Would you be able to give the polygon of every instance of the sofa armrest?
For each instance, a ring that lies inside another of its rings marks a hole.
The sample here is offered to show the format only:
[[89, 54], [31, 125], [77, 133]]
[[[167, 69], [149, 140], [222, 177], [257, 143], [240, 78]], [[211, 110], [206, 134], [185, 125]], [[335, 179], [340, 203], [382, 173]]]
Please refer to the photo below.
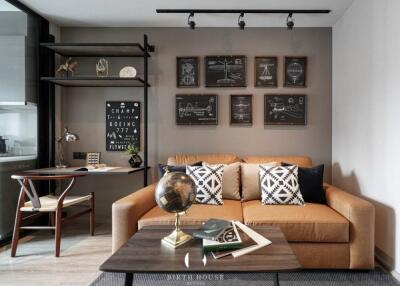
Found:
[[350, 262], [349, 269], [372, 269], [374, 266], [374, 248], [375, 226], [375, 213], [374, 206], [369, 202], [333, 186], [328, 184], [324, 184], [324, 188], [326, 193], [326, 197], [328, 205], [350, 221]]
[[112, 204], [112, 251], [113, 253], [121, 247], [133, 234], [137, 232], [138, 225], [138, 221], [142, 216], [156, 205], [155, 196], [155, 188], [158, 183], [154, 183], [127, 196], [117, 201]]

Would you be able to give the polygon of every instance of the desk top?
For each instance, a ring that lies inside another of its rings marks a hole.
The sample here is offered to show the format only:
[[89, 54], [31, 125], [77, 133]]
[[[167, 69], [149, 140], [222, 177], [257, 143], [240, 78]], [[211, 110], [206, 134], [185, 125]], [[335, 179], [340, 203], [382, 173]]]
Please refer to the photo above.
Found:
[[[63, 175], [73, 174], [92, 175], [117, 175], [130, 174], [141, 171], [145, 169], [144, 167], [135, 168], [127, 167], [116, 167], [110, 166], [106, 168], [114, 168], [109, 170], [103, 171], [99, 170], [81, 171], [76, 171], [77, 169], [84, 168], [84, 166], [74, 166], [76, 167], [58, 168], [47, 168], [28, 170], [22, 173], [36, 174]], [[146, 167], [149, 168], [151, 167]]]
[[[211, 254], [207, 254], [207, 263], [204, 267], [203, 260], [203, 256], [202, 243], [201, 239], [195, 239], [180, 247], [172, 249], [162, 244], [161, 239], [165, 236], [170, 234], [174, 226], [149, 226], [141, 229], [135, 234], [118, 250], [106, 261], [100, 266], [100, 270], [114, 272], [137, 273], [162, 272], [266, 272], [273, 271], [275, 272], [296, 270], [301, 268], [300, 264], [284, 236], [279, 227], [273, 226], [255, 226], [251, 228], [257, 232], [272, 241], [272, 244], [235, 259], [231, 256], [218, 259], [214, 259]], [[200, 226], [183, 226], [182, 229], [190, 234]], [[190, 252], [190, 259], [189, 268], [185, 268], [185, 256]]]

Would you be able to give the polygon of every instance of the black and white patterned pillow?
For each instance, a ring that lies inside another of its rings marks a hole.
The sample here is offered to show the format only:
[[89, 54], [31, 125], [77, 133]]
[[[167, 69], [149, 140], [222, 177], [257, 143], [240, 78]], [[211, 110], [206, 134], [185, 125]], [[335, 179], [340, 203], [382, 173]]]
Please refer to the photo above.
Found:
[[274, 205], [278, 204], [297, 205], [304, 205], [304, 200], [300, 191], [298, 181], [298, 166], [285, 166], [287, 167], [279, 166], [273, 167], [265, 165], [260, 165], [259, 168], [260, 180], [262, 195], [262, 204], [270, 204]]
[[202, 204], [223, 205], [222, 192], [222, 176], [225, 166], [221, 164], [221, 165], [195, 166], [186, 166], [186, 173], [194, 180], [197, 189], [196, 202]]

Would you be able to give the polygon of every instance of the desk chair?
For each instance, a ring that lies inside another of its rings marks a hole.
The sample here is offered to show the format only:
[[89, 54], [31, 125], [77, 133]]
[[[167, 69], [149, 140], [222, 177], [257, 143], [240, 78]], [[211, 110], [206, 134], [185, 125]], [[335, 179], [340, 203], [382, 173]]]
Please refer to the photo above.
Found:
[[[68, 191], [72, 188], [75, 182], [76, 178], [84, 175], [73, 174], [69, 175], [36, 175], [28, 174], [26, 175], [12, 175], [11, 178], [17, 180], [21, 186], [16, 213], [11, 249], [11, 257], [15, 257], [19, 238], [19, 233], [21, 229], [49, 229], [55, 231], [55, 256], [59, 258], [60, 252], [61, 232], [62, 224], [77, 218], [87, 213], [90, 215], [90, 235], [94, 236], [94, 194], [93, 192], [88, 195], [82, 196], [67, 196]], [[45, 181], [55, 181], [70, 180], [66, 189], [62, 192], [60, 196], [48, 195], [39, 197], [32, 181]], [[22, 222], [44, 214], [48, 212], [50, 221], [50, 226], [22, 226]], [[72, 206], [81, 206], [86, 209], [62, 219], [62, 210]], [[34, 213], [23, 218], [21, 214], [26, 212]], [[85, 205], [82, 205], [83, 202], [89, 202]], [[27, 196], [30, 201], [25, 201]]]

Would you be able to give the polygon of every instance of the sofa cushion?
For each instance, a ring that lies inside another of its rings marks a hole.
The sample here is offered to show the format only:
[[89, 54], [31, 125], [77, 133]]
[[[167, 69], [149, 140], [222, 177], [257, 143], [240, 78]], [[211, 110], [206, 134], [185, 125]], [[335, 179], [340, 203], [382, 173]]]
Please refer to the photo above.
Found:
[[[243, 222], [242, 209], [241, 202], [234, 200], [224, 200], [224, 205], [213, 205], [193, 204], [187, 211], [186, 215], [181, 216], [181, 224], [186, 225], [199, 225], [211, 218], [215, 218], [229, 220], [238, 220]], [[171, 213], [168, 213], [156, 206], [146, 213], [138, 222], [138, 230], [145, 226], [158, 225], [174, 225], [175, 219], [175, 215]]]
[[[228, 199], [239, 200], [241, 199], [240, 192], [240, 162], [236, 162], [231, 164], [226, 164], [224, 170], [222, 177], [222, 193], [223, 199]], [[210, 164], [203, 162], [203, 165], [210, 165]]]
[[[255, 164], [241, 163], [240, 172], [241, 172], [242, 192], [242, 197], [243, 201], [257, 200], [261, 200], [261, 192], [259, 172], [259, 168], [260, 164]], [[277, 162], [270, 162], [265, 165], [272, 166], [277, 166], [280, 164]]]
[[253, 156], [247, 156], [243, 158], [243, 162], [248, 163], [257, 163], [261, 164], [273, 162], [284, 162], [302, 167], [312, 167], [312, 161], [309, 157], [305, 156]]
[[[179, 154], [181, 155], [176, 155], [168, 158], [168, 165], [187, 165], [192, 164], [196, 162], [201, 161], [211, 164], [230, 164], [236, 162], [240, 162], [240, 160], [236, 155], [230, 154]], [[291, 163], [293, 162], [288, 162]]]
[[349, 221], [338, 213], [326, 205], [307, 203], [303, 206], [285, 205], [262, 205], [259, 200], [252, 200], [254, 201], [242, 202], [244, 223], [250, 225], [270, 225], [279, 226], [289, 242], [349, 242]]

